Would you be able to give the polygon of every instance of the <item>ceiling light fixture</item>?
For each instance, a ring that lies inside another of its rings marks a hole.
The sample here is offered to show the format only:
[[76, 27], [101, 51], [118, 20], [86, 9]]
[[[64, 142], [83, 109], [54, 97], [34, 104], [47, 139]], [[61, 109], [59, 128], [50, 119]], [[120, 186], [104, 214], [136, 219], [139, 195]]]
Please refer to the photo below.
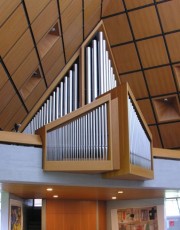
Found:
[[123, 194], [123, 191], [118, 191], [118, 194]]
[[52, 188], [48, 188], [45, 190], [49, 191], [53, 191], [53, 189]]
[[53, 198], [58, 198], [58, 195], [53, 195]]
[[113, 195], [112, 200], [116, 200], [118, 198], [114, 196]]

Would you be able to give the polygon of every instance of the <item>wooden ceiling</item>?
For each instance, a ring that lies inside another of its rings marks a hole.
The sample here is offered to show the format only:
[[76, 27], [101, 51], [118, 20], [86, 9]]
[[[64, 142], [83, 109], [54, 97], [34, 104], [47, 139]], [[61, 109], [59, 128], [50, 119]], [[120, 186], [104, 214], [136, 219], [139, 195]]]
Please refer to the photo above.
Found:
[[[12, 130], [15, 123], [22, 123], [23, 121], [55, 79], [69, 60], [98, 22], [102, 19], [105, 25], [118, 70], [121, 81], [129, 83], [143, 113], [153, 135], [153, 141], [154, 147], [180, 149], [180, 105], [179, 107], [180, 93], [180, 4], [180, 0], [117, 0], [16, 0], [1, 0], [0, 5], [1, 12], [0, 17], [0, 102], [0, 127], [4, 130]], [[39, 77], [33, 78], [34, 74]], [[29, 81], [30, 77], [33, 81]]]

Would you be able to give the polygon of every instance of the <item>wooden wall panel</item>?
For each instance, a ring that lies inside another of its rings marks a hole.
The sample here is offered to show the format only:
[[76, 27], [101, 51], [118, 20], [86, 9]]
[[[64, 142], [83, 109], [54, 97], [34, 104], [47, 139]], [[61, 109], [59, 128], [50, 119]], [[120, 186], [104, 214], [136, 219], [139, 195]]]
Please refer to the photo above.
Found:
[[129, 84], [132, 91], [136, 99], [141, 98], [148, 97], [148, 93], [147, 90], [143, 76], [142, 72], [136, 72], [134, 73], [122, 75], [120, 75], [121, 82], [123, 83], [128, 82], [128, 84]]
[[32, 28], [36, 42], [40, 42], [39, 41], [50, 29], [56, 22], [58, 18], [58, 11], [57, 4], [55, 0], [52, 0], [46, 7], [32, 24]]
[[5, 21], [12, 13], [21, 2], [20, 0], [1, 0], [0, 6], [1, 10], [0, 19], [0, 26], [2, 26], [2, 25]]
[[[99, 226], [102, 224], [104, 225], [104, 212], [105, 206], [102, 205], [100, 206], [99, 202], [93, 201], [70, 201], [56, 200], [56, 202], [52, 200], [47, 200], [46, 203], [46, 230], [67, 230], [71, 229], [76, 230], [97, 230], [97, 227], [98, 221], [97, 216], [99, 219]], [[105, 228], [100, 227], [98, 229], [103, 229], [103, 230], [107, 229]]]
[[22, 5], [21, 4], [6, 22], [2, 27], [0, 31], [0, 52], [3, 58], [5, 55], [9, 50], [22, 35], [24, 33], [28, 26], [25, 15]]
[[166, 67], [157, 68], [145, 71], [145, 75], [147, 80], [149, 90], [151, 95], [154, 96], [170, 93], [175, 92], [176, 90], [173, 78], [172, 72], [170, 66], [166, 66]]
[[138, 104], [141, 110], [141, 111], [143, 114], [147, 123], [147, 124], [151, 124], [155, 123], [155, 121], [151, 105], [149, 100], [147, 99], [143, 100], [138, 101]]
[[42, 79], [34, 89], [28, 97], [25, 102], [26, 106], [27, 106], [28, 110], [31, 110], [33, 107], [37, 102], [43, 94], [45, 92], [46, 88], [44, 81], [44, 79]]
[[127, 72], [140, 69], [140, 66], [136, 50], [134, 44], [129, 44], [127, 45], [120, 46], [113, 48], [112, 47], [112, 51], [115, 59], [116, 65], [118, 69], [118, 72], [121, 73]]
[[5, 55], [4, 61], [7, 67], [10, 74], [12, 75], [15, 71], [20, 65], [24, 60], [33, 48], [33, 43], [31, 35], [29, 30], [26, 30], [26, 31], [13, 47], [6, 56]]
[[0, 91], [1, 89], [8, 80], [8, 77], [1, 63], [0, 66], [0, 80], [1, 78], [0, 83]]
[[126, 14], [122, 14], [120, 15], [114, 16], [103, 20], [108, 36], [110, 44], [113, 45], [125, 42], [131, 41], [132, 39], [132, 37], [130, 29], [127, 18]]
[[180, 65], [176, 64], [178, 65], [174, 65], [173, 68], [174, 68], [175, 76], [177, 84], [179, 91], [180, 93]]
[[15, 94], [15, 91], [10, 81], [8, 80], [4, 85], [2, 89], [0, 91], [0, 112], [5, 108], [11, 99]]
[[180, 13], [180, 1], [178, 0], [174, 0], [172, 1], [167, 2], [164, 4], [159, 4], [158, 7], [159, 12], [162, 23], [163, 28], [164, 32], [167, 32], [175, 30], [179, 30], [180, 28], [179, 11]]
[[180, 146], [180, 122], [175, 122], [177, 123], [171, 123], [167, 124], [159, 125], [161, 135], [163, 140], [164, 148], [179, 148]]
[[153, 3], [153, 0], [140, 0], [142, 1], [134, 0], [125, 0], [126, 5], [127, 9], [130, 9], [142, 6]]
[[157, 34], [161, 34], [161, 30], [160, 26], [156, 12], [155, 6], [150, 6], [152, 7], [149, 7], [134, 11], [130, 12], [129, 11], [129, 15], [132, 27], [133, 27], [134, 34], [136, 39], [139, 39], [145, 37], [152, 36]]
[[164, 42], [162, 37], [158, 37], [156, 38], [150, 39], [138, 42], [137, 43], [138, 48], [142, 62], [144, 68], [153, 67], [151, 66], [156, 66], [169, 63], [168, 62], [168, 58]]
[[180, 32], [171, 34], [165, 36], [167, 42], [168, 48], [170, 55], [171, 61], [174, 62], [179, 62], [180, 60], [180, 41], [179, 43], [180, 39]]
[[98, 201], [98, 208], [99, 222], [99, 229], [97, 230], [105, 230], [107, 229], [106, 224], [106, 214], [107, 216], [106, 209], [106, 202], [104, 201]]
[[[71, 1], [69, 5], [67, 7], [63, 12], [61, 10], [61, 16], [62, 24], [63, 34], [68, 28], [74, 21], [79, 15], [79, 14], [82, 15], [82, 2], [81, 0], [77, 0], [75, 1]], [[60, 2], [60, 7], [61, 5], [61, 0]], [[75, 24], [74, 26], [76, 27]]]
[[25, 0], [25, 2], [28, 13], [30, 21], [30, 22], [34, 21], [34, 20], [41, 12], [51, 0]]
[[63, 52], [62, 40], [63, 39], [59, 38], [54, 45], [45, 56], [42, 60], [43, 69], [46, 74], [49, 70], [50, 70], [52, 66], [56, 61], [59, 57], [60, 56], [61, 56]]
[[102, 16], [106, 16], [114, 14], [120, 12], [124, 11], [124, 7], [122, 1], [115, 1], [107, 0], [103, 0], [102, 11]]
[[35, 51], [35, 49], [34, 48], [24, 61], [14, 74], [13, 73], [12, 78], [16, 86], [16, 87], [20, 89], [21, 87], [25, 82], [37, 68], [38, 64], [38, 60], [37, 55]]

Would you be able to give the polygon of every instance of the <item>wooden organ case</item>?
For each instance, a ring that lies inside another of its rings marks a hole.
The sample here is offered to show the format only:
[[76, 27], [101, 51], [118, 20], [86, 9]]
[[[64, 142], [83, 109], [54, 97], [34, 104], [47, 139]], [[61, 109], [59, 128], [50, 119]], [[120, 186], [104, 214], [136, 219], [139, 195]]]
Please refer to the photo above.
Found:
[[130, 89], [128, 84], [121, 84], [108, 40], [105, 29], [102, 22], [101, 22], [88, 37], [76, 54], [65, 74], [61, 77], [59, 82], [54, 86], [53, 90], [41, 106], [24, 130], [25, 133], [33, 133], [35, 132], [41, 136], [43, 145], [43, 169], [46, 171], [57, 171], [95, 173], [102, 173], [103, 178], [122, 179], [153, 179], [152, 138], [151, 134], [142, 114]]

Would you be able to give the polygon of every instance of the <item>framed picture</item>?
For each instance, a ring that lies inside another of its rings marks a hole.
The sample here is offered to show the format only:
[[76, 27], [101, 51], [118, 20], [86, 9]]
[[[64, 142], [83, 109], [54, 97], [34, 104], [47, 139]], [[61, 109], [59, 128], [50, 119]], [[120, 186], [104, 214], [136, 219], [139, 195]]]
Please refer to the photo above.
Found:
[[10, 203], [9, 216], [9, 230], [23, 230], [23, 215], [22, 206], [22, 202], [21, 202], [17, 200], [10, 199]]

